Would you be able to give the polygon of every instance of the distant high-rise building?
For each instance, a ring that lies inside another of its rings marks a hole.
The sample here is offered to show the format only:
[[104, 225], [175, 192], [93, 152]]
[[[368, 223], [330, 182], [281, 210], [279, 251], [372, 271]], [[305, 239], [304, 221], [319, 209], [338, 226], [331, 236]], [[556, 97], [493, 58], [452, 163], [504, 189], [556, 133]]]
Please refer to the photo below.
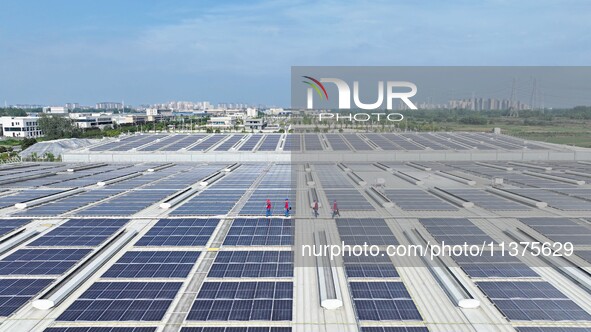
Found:
[[122, 110], [123, 108], [123, 104], [118, 102], [98, 102], [100, 103], [96, 103], [96, 109], [107, 110]]

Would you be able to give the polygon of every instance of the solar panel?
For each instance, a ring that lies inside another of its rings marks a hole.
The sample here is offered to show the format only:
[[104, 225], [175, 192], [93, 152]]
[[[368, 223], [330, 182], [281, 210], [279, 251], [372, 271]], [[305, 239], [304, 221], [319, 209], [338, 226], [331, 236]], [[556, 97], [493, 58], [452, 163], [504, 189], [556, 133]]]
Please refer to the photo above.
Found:
[[61, 190], [23, 190], [13, 195], [0, 197], [0, 208], [4, 208], [8, 207], [13, 206], [18, 203], [23, 203], [44, 197], [46, 197], [63, 191]]
[[352, 218], [337, 218], [336, 221], [337, 227], [342, 241], [347, 245], [363, 245], [366, 243], [369, 245], [394, 245], [398, 243], [392, 232], [383, 219], [373, 218], [356, 219]]
[[259, 147], [257, 151], [275, 151], [281, 137], [281, 135], [273, 134], [267, 134]]
[[550, 239], [557, 242], [570, 242], [576, 245], [591, 245], [591, 227], [577, 223], [567, 218], [520, 218], [519, 220]]
[[285, 151], [300, 151], [301, 149], [301, 135], [297, 134], [288, 134], [285, 139], [285, 141], [283, 149]]
[[335, 135], [325, 134], [326, 137], [331, 146], [334, 151], [350, 151], [351, 149], [347, 144], [344, 139], [341, 135]]
[[114, 264], [103, 274], [102, 278], [185, 278], [193, 267], [201, 252], [191, 251], [184, 252], [178, 251], [132, 251], [127, 253]]
[[324, 189], [333, 189], [354, 188], [353, 184], [352, 184], [336, 165], [314, 165], [315, 171]]
[[352, 145], [355, 150], [360, 151], [364, 151], [373, 150], [371, 146], [370, 146], [363, 140], [358, 136], [355, 134], [343, 134], [343, 137]]
[[362, 327], [360, 328], [360, 332], [429, 332], [428, 328], [424, 327], [408, 326], [399, 326], [393, 327], [395, 326], [381, 327], [375, 327], [371, 326], [373, 327]]
[[16, 215], [29, 216], [49, 216], [51, 217], [63, 214], [69, 211], [71, 211], [101, 200], [117, 194], [121, 194], [122, 190], [96, 189], [88, 191], [82, 193], [49, 202], [49, 203], [30, 208], [22, 212], [16, 214]]
[[291, 332], [293, 328], [289, 327], [240, 327], [236, 326], [230, 327], [220, 327], [217, 326], [213, 327], [183, 327], [180, 332]]
[[495, 241], [469, 220], [465, 218], [420, 218], [419, 221], [433, 236], [437, 241], [452, 245], [461, 245], [465, 244], [474, 245], [481, 245], [484, 243], [490, 243]]
[[160, 321], [163, 317], [182, 284], [181, 282], [96, 282], [58, 317], [56, 321]]
[[379, 321], [410, 320], [422, 320], [421, 316], [402, 282], [350, 282], [351, 294], [359, 320]]
[[516, 331], [519, 332], [588, 332], [589, 330], [588, 328], [584, 327], [565, 327], [553, 326], [551, 327], [515, 327]]
[[185, 135], [171, 135], [173, 136], [169, 136], [166, 138], [157, 140], [155, 143], [149, 145], [142, 148], [138, 149], [138, 151], [155, 151], [167, 146], [171, 145], [180, 141], [186, 137]]
[[20, 249], [1, 260], [0, 261], [0, 275], [58, 275], [67, 271], [91, 251], [87, 249]]
[[271, 211], [272, 215], [284, 215], [285, 206], [285, 198], [288, 198], [292, 209], [295, 210], [295, 191], [290, 189], [283, 189], [275, 190], [261, 189], [259, 188], [252, 193], [248, 200], [239, 212], [240, 215], [266, 215], [266, 201], [268, 198], [271, 202]]
[[219, 219], [200, 219], [185, 218], [181, 219], [162, 219], [145, 234], [135, 245], [138, 246], [205, 246], [213, 232], [219, 223]]
[[246, 135], [232, 135], [227, 139], [215, 148], [215, 151], [227, 151], [234, 146], [237, 142], [241, 140]]
[[473, 278], [533, 278], [540, 276], [528, 266], [515, 257], [509, 255], [509, 253], [502, 254], [501, 252], [494, 252], [494, 256], [489, 252], [484, 254], [481, 256], [454, 256], [453, 258], [466, 273], [468, 275]]
[[224, 135], [214, 135], [210, 137], [205, 139], [196, 145], [192, 146], [194, 147], [189, 148], [189, 151], [204, 151], [210, 148], [218, 143], [227, 136]]
[[28, 219], [0, 219], [0, 237], [6, 234], [11, 232], [16, 229], [20, 228], [28, 223], [32, 220]]
[[456, 211], [459, 209], [451, 204], [443, 200], [438, 197], [419, 189], [386, 189], [384, 192], [385, 196], [403, 210], [416, 211]]
[[52, 282], [55, 281], [52, 279], [0, 279], [0, 316], [9, 316], [17, 310], [34, 296], [40, 292]]
[[130, 220], [127, 219], [72, 219], [61, 225], [32, 242], [29, 246], [55, 246], [59, 247], [70, 246], [97, 246], [111, 236]]
[[207, 189], [190, 199], [170, 213], [170, 215], [175, 216], [207, 215], [223, 215], [228, 213], [236, 204], [245, 192], [245, 189], [237, 190], [215, 189], [215, 185], [214, 187]]
[[293, 251], [220, 251], [217, 255], [215, 260], [208, 274], [208, 278], [272, 278], [293, 277]]
[[303, 135], [305, 147], [306, 152], [307, 151], [319, 151], [323, 150], [323, 147], [317, 134], [305, 134]]
[[188, 315], [187, 320], [202, 321], [290, 321], [292, 317], [293, 282], [204, 282]]
[[229, 246], [288, 246], [293, 244], [293, 221], [289, 219], [260, 218], [258, 219], [235, 219], [222, 245]]
[[263, 136], [259, 134], [255, 134], [251, 136], [240, 146], [241, 147], [237, 150], [242, 151], [252, 151], [259, 141]]
[[511, 211], [526, 211], [531, 209], [527, 206], [523, 205], [510, 200], [479, 189], [445, 189], [445, 191], [461, 198], [485, 209], [496, 211], [500, 210]]
[[196, 142], [200, 139], [202, 139], [207, 136], [204, 134], [191, 134], [189, 135], [185, 135], [185, 137], [180, 140], [160, 149], [160, 151], [177, 151], [185, 148]]
[[340, 211], [347, 211], [356, 210], [367, 211], [371, 211], [375, 210], [375, 209], [364, 196], [359, 193], [356, 189], [348, 190], [341, 190], [323, 189], [329, 202], [337, 201], [338, 205]]
[[45, 329], [44, 332], [154, 332], [156, 329], [156, 327], [106, 327], [103, 326], [99, 327], [54, 327]]
[[344, 253], [343, 256], [345, 270], [348, 277], [353, 278], [395, 278], [399, 276], [389, 257], [382, 252], [375, 256], [367, 254], [366, 255], [356, 256], [351, 253]]
[[534, 320], [565, 321], [591, 320], [591, 315], [590, 315], [548, 282], [515, 281], [513, 282], [476, 282], [477, 286], [489, 297], [501, 312], [510, 320], [520, 320], [527, 321]]
[[545, 190], [537, 189], [504, 189], [510, 192], [544, 202], [548, 203], [548, 205], [554, 208], [567, 211], [584, 211], [591, 210], [591, 202]]
[[127, 216], [132, 215], [150, 206], [155, 203], [164, 199], [177, 192], [175, 190], [153, 189], [137, 189], [90, 207], [76, 212], [76, 215], [85, 216]]

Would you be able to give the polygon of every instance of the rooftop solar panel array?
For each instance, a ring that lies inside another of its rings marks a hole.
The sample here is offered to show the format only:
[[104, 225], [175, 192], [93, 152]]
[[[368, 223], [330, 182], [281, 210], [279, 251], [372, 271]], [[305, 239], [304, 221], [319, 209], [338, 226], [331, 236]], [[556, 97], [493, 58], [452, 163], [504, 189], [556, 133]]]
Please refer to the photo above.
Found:
[[215, 260], [208, 274], [208, 278], [286, 278], [293, 277], [293, 262], [294, 260], [292, 251], [220, 251], [217, 255]]
[[18, 203], [23, 203], [37, 199], [49, 196], [63, 191], [61, 190], [24, 190], [12, 195], [8, 196], [4, 196], [0, 197], [0, 208], [4, 208], [13, 206]]
[[591, 226], [578, 223], [566, 218], [520, 218], [519, 220], [547, 237], [553, 241], [564, 243], [566, 242], [570, 242], [576, 246], [586, 246], [591, 245]]
[[426, 327], [410, 326], [394, 326], [376, 327], [373, 326], [369, 327], [362, 327], [360, 328], [360, 332], [429, 332], [428, 328]]
[[56, 321], [160, 321], [163, 317], [182, 284], [181, 282], [96, 282], [58, 317]]
[[540, 276], [532, 270], [532, 269], [515, 257], [510, 255], [508, 252], [493, 252], [492, 255], [489, 251], [481, 256], [472, 256], [468, 255], [464, 256], [454, 256], [454, 259], [467, 275], [473, 278], [534, 278]]
[[321, 143], [318, 135], [314, 134], [304, 134], [303, 136], [305, 148], [306, 151], [319, 151], [323, 150], [323, 147]]
[[366, 151], [373, 150], [371, 146], [370, 146], [356, 134], [343, 134], [343, 136], [351, 145], [355, 150], [360, 151]]
[[548, 203], [548, 205], [554, 208], [567, 211], [591, 211], [591, 201], [587, 201], [549, 191], [537, 189], [521, 189], [518, 188], [514, 189], [504, 189], [510, 192], [536, 200]]
[[326, 135], [326, 137], [329, 143], [334, 151], [350, 151], [351, 149], [347, 144], [344, 139], [341, 135]]
[[107, 151], [120, 146], [125, 146], [134, 142], [144, 139], [149, 136], [136, 135], [135, 136], [131, 136], [119, 138], [107, 143], [92, 147], [88, 150], [93, 151]]
[[423, 321], [419, 312], [402, 282], [350, 282], [351, 294], [359, 320], [378, 321], [389, 321], [412, 320]]
[[383, 253], [379, 253], [378, 255], [371, 255], [367, 253], [357, 256], [352, 253], [344, 253], [343, 255], [344, 265], [346, 273], [349, 278], [397, 278], [399, 276], [389, 257]]
[[56, 216], [86, 206], [90, 204], [121, 193], [123, 192], [123, 190], [96, 189], [48, 202], [48, 203], [30, 208], [22, 212], [15, 214], [22, 216]]
[[53, 282], [53, 279], [0, 279], [0, 317], [4, 316], [9, 316], [17, 310], [37, 294], [51, 283]]
[[336, 201], [338, 205], [340, 211], [347, 211], [351, 210], [368, 211], [375, 210], [375, 207], [369, 203], [367, 199], [360, 193], [356, 189], [346, 190], [342, 190], [324, 189], [324, 191], [328, 200], [332, 205], [332, 202]]
[[130, 220], [125, 219], [72, 219], [54, 229], [33, 241], [33, 242], [27, 245], [31, 247], [37, 246], [52, 247], [77, 246], [97, 246], [110, 237]]
[[219, 223], [219, 219], [195, 219], [161, 219], [134, 245], [139, 246], [205, 246], [213, 232]]
[[275, 151], [281, 137], [281, 135], [277, 135], [267, 134], [263, 140], [257, 151]]
[[488, 210], [499, 211], [499, 210], [510, 211], [526, 211], [531, 209], [527, 206], [523, 205], [511, 200], [501, 197], [480, 189], [445, 189], [445, 191], [461, 198], [466, 201], [472, 202], [476, 205]]
[[414, 211], [456, 211], [459, 209], [451, 204], [429, 193], [419, 189], [385, 189], [384, 193], [386, 197], [403, 210]]
[[293, 282], [205, 282], [201, 288], [187, 318], [193, 321], [290, 321], [292, 317]]
[[132, 251], [127, 253], [114, 264], [103, 274], [102, 278], [185, 278], [189, 274], [201, 252], [193, 251]]
[[288, 151], [299, 152], [301, 149], [301, 135], [297, 134], [288, 134], [285, 139], [285, 141], [283, 149], [284, 151]]
[[353, 219], [355, 218], [338, 218], [336, 221], [337, 227], [342, 241], [347, 245], [363, 245], [366, 243], [369, 245], [394, 245], [398, 243], [392, 232], [383, 219], [375, 218]]
[[587, 321], [591, 320], [591, 315], [582, 309], [575, 303], [549, 283], [545, 282], [515, 281], [511, 282], [477, 282], [478, 287], [489, 297], [501, 312], [510, 320], [525, 321], [576, 321], [583, 320]]
[[420, 218], [419, 221], [439, 242], [444, 242], [451, 245], [462, 245], [466, 243], [470, 245], [481, 245], [484, 243], [489, 243], [494, 242], [493, 239], [469, 220], [464, 218]]
[[289, 327], [258, 327], [260, 326], [252, 327], [233, 327], [235, 326], [229, 327], [221, 327], [215, 326], [217, 327], [183, 327], [180, 332], [291, 332], [293, 328]]
[[354, 188], [353, 184], [349, 181], [342, 171], [335, 165], [315, 165], [315, 170], [321, 183], [324, 188], [338, 189], [339, 188]]
[[293, 244], [293, 221], [289, 219], [259, 218], [260, 219], [241, 219], [239, 218], [234, 220], [230, 229], [223, 243], [224, 246], [288, 246]]
[[223, 139], [227, 137], [224, 135], [213, 135], [211, 136], [206, 138], [202, 141], [188, 149], [190, 151], [204, 151], [210, 148], [218, 143]]
[[107, 327], [103, 326], [97, 327], [81, 327], [75, 326], [77, 327], [54, 327], [45, 329], [44, 332], [155, 332], [156, 327]]
[[26, 219], [0, 219], [0, 237], [1, 237], [29, 223], [32, 220]]
[[220, 144], [215, 148], [215, 151], [227, 151], [231, 149], [234, 145], [242, 139], [246, 135], [233, 135], [227, 139]]
[[238, 151], [252, 151], [258, 143], [259, 141], [263, 136], [259, 134], [255, 134], [246, 139], [246, 141], [239, 147]]
[[0, 275], [58, 275], [67, 271], [91, 251], [88, 249], [20, 249], [0, 260]]
[[178, 141], [174, 142], [171, 144], [160, 149], [160, 151], [178, 151], [182, 149], [185, 149], [199, 140], [202, 139], [208, 135], [202, 134], [190, 134], [192, 135], [187, 135]]
[[156, 151], [164, 147], [166, 147], [175, 143], [177, 143], [186, 137], [185, 135], [173, 135], [158, 140], [152, 144], [146, 146], [138, 149], [138, 151]]
[[107, 201], [95, 205], [89, 208], [81, 210], [76, 212], [76, 215], [83, 216], [127, 216], [132, 215], [170, 196], [176, 192], [176, 190], [143, 189], [142, 189], [137, 189], [116, 197]]

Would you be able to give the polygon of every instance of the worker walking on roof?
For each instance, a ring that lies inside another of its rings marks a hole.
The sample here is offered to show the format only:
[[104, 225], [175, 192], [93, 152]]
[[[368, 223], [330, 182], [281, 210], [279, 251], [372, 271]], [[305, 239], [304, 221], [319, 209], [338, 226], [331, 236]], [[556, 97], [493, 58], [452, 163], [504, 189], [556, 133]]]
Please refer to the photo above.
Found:
[[288, 198], [286, 198], [285, 201], [285, 217], [289, 217], [290, 215], [290, 213], [291, 207], [290, 207]]
[[271, 216], [271, 211], [272, 207], [271, 202], [268, 198], [266, 201], [266, 216], [267, 218]]
[[314, 216], [317, 218], [318, 216], [318, 204], [317, 200], [314, 200], [313, 207]]
[[334, 199], [332, 211], [333, 212], [332, 214], [332, 218], [334, 218], [338, 215], [340, 218], [340, 213], [338, 207], [336, 199], [335, 201]]

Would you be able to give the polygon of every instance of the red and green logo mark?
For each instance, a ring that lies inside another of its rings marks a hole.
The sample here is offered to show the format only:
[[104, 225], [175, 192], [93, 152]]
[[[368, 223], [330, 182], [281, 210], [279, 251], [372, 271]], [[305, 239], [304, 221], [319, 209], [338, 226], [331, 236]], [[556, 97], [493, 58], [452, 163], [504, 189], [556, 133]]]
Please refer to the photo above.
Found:
[[310, 81], [301, 81], [304, 83], [308, 85], [314, 89], [317, 93], [319, 95], [320, 99], [324, 99], [328, 100], [328, 95], [326, 90], [323, 84], [318, 80], [312, 77], [308, 76], [302, 76], [302, 77], [307, 79]]

